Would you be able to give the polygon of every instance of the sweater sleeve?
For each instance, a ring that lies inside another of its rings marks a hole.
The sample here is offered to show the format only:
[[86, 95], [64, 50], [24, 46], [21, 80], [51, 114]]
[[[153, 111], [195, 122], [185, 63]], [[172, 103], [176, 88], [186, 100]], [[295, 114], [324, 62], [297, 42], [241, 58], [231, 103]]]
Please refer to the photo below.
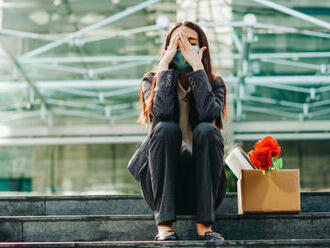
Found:
[[[155, 118], [160, 121], [163, 120], [173, 120], [174, 118], [175, 102], [174, 98], [177, 97], [177, 88], [178, 72], [173, 69], [167, 69], [156, 72], [157, 77], [155, 89], [155, 93], [152, 110], [151, 111], [151, 119]], [[148, 73], [142, 78], [141, 84], [144, 100], [147, 102], [149, 98], [152, 94], [152, 81], [155, 74], [153, 73]]]
[[199, 69], [186, 74], [188, 81], [191, 86], [193, 96], [195, 100], [196, 108], [198, 115], [198, 121], [203, 122], [201, 121], [211, 122], [216, 119], [220, 118], [221, 112], [223, 108], [224, 102], [224, 85], [220, 81], [216, 80], [214, 90], [209, 81], [206, 71], [203, 69]]
[[173, 69], [166, 69], [157, 72], [157, 77], [155, 91], [155, 95], [153, 103], [152, 111], [151, 112], [154, 118], [158, 119], [159, 121], [166, 120], [174, 120], [175, 102], [175, 97], [177, 97], [177, 88], [178, 72]]

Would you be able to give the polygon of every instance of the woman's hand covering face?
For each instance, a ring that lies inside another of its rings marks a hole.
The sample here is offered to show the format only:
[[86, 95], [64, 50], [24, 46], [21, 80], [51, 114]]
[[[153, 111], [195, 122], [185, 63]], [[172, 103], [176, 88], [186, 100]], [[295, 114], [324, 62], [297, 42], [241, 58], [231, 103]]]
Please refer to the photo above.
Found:
[[200, 49], [199, 53], [197, 54], [188, 40], [187, 36], [182, 32], [180, 31], [178, 32], [179, 38], [178, 43], [183, 55], [186, 60], [193, 68], [201, 65], [202, 63], [201, 61], [203, 56], [203, 52], [208, 48], [205, 46]]
[[173, 59], [177, 51], [177, 45], [179, 37], [179, 36], [177, 33], [170, 41], [170, 43], [167, 48], [164, 55], [161, 60], [160, 63], [160, 64], [168, 66]]

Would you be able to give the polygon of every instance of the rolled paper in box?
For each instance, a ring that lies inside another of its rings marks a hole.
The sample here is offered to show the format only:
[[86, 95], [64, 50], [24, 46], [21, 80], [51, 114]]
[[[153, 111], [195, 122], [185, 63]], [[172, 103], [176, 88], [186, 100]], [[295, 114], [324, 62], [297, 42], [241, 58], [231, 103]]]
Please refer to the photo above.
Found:
[[237, 182], [237, 190], [238, 214], [242, 214], [246, 212], [258, 213], [273, 212], [299, 212], [301, 208], [300, 203], [300, 175], [299, 169], [289, 169], [271, 170], [263, 176], [261, 170], [257, 170], [241, 169], [241, 176]]

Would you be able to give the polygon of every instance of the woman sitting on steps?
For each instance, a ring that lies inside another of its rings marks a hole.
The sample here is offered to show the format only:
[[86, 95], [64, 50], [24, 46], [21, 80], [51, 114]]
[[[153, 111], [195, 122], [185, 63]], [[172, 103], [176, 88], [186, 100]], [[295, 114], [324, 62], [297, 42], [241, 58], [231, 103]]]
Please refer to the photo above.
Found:
[[151, 71], [145, 74], [141, 82], [140, 91], [140, 101], [142, 109], [138, 123], [152, 123], [145, 141], [141, 143], [128, 165], [128, 169], [141, 185], [142, 194], [148, 205], [153, 211], [158, 232], [154, 240], [179, 240], [178, 235], [174, 232], [173, 224], [176, 220], [176, 215], [196, 215], [197, 222], [196, 229], [196, 238], [202, 240], [224, 240], [222, 235], [212, 230], [212, 225], [215, 220], [215, 210], [219, 207], [225, 196], [226, 192], [227, 180], [224, 168], [224, 146], [223, 137], [220, 129], [223, 129], [222, 115], [226, 117], [226, 86], [221, 77], [212, 73], [208, 41], [203, 30], [196, 24], [187, 21], [183, 23], [178, 22], [169, 30], [164, 43], [157, 69]]

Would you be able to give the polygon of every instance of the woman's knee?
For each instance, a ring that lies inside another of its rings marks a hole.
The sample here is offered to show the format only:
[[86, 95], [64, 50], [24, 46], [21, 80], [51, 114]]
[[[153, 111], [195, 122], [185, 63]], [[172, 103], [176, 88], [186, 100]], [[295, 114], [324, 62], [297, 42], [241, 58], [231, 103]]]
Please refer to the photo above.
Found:
[[182, 133], [180, 127], [176, 122], [171, 120], [172, 121], [159, 121], [156, 125], [154, 129], [155, 133], [156, 136], [169, 137], [177, 137], [182, 139]]
[[220, 131], [213, 123], [209, 122], [199, 122], [195, 127], [193, 131], [193, 135], [196, 139], [196, 137], [202, 137], [200, 138], [207, 137], [211, 137], [219, 139], [223, 142], [223, 137], [221, 132]]

